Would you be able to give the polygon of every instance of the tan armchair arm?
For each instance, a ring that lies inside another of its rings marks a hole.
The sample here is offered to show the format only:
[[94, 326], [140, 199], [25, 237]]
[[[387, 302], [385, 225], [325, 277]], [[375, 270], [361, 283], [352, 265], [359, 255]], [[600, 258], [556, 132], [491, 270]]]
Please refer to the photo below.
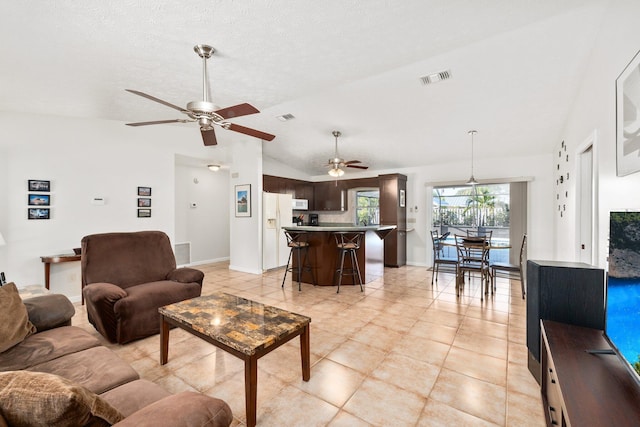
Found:
[[44, 331], [58, 327], [71, 325], [71, 319], [75, 313], [75, 309], [73, 305], [66, 296], [59, 294], [45, 294], [23, 300], [28, 312], [29, 320], [35, 325], [38, 332]]

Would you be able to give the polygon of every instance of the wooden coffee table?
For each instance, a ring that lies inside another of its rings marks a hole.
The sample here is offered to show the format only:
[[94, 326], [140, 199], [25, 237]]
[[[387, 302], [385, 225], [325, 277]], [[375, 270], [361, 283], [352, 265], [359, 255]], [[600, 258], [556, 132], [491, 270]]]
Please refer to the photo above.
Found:
[[310, 337], [309, 328], [311, 318], [229, 294], [219, 292], [158, 308], [161, 316], [160, 347], [160, 362], [163, 366], [168, 360], [169, 329], [171, 325], [177, 326], [245, 361], [245, 394], [247, 426], [252, 427], [256, 426], [257, 374], [257, 360], [295, 337], [300, 336], [302, 368], [302, 376], [304, 381], [310, 380]]

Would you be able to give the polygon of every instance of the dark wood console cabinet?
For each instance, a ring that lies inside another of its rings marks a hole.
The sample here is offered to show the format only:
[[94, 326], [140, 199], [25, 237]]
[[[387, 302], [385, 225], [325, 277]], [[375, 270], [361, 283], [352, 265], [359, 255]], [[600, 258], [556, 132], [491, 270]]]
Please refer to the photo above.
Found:
[[527, 278], [526, 282], [527, 290], [526, 333], [528, 352], [528, 368], [539, 384], [541, 380], [540, 357], [540, 320], [551, 320], [577, 326], [605, 330], [605, 293], [604, 270], [584, 263], [548, 261], [538, 261], [528, 260], [527, 265]]
[[[542, 375], [541, 390], [546, 419], [548, 426], [617, 426], [638, 426], [640, 422], [640, 385], [615, 353], [607, 354], [611, 347], [603, 335], [603, 330], [575, 326], [543, 319], [541, 323], [541, 361]], [[604, 350], [605, 354], [593, 354], [588, 350]]]

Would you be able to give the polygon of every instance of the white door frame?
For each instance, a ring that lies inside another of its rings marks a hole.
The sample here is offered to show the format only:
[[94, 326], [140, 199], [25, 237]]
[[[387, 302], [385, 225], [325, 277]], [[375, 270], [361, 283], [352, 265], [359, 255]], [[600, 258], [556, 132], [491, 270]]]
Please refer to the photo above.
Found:
[[581, 177], [581, 156], [590, 149], [592, 158], [591, 169], [591, 185], [592, 189], [591, 206], [591, 257], [590, 264], [593, 264], [598, 258], [598, 235], [597, 231], [598, 217], [598, 182], [597, 178], [598, 174], [597, 165], [597, 130], [595, 130], [575, 149], [575, 171], [576, 181], [575, 196], [576, 218], [575, 246], [576, 250], [576, 260], [581, 260], [581, 231], [582, 229], [580, 207], [581, 209], [581, 192], [582, 188]]

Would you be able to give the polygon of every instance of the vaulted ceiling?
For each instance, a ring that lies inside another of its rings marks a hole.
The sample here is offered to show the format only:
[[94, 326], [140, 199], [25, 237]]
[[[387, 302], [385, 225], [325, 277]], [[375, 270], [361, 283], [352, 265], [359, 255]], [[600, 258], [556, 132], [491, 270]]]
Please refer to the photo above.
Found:
[[[322, 174], [335, 146], [331, 130], [341, 130], [340, 157], [365, 161], [373, 169], [390, 169], [469, 159], [469, 129], [477, 129], [476, 157], [525, 156], [551, 152], [559, 138], [578, 89], [608, 1], [604, 0], [394, 0], [261, 1], [197, 0], [186, 2], [159, 2], [151, 0], [132, 0], [112, 2], [58, 0], [53, 2], [26, 0], [1, 2], [0, 8], [0, 110], [130, 122], [179, 118], [181, 113], [124, 91], [133, 88], [180, 106], [202, 98], [202, 65], [192, 46], [201, 43], [213, 45], [217, 52], [208, 64], [213, 102], [221, 107], [248, 101], [262, 112], [233, 121], [277, 135], [275, 140], [263, 143], [264, 154], [312, 175]], [[424, 86], [420, 78], [448, 69], [451, 78]], [[228, 131], [217, 130], [219, 146], [206, 148], [214, 151], [234, 142]], [[162, 126], [193, 126], [193, 139], [184, 144], [203, 144], [194, 123]], [[290, 113], [296, 118], [284, 123], [275, 117]], [[144, 132], [144, 128], [132, 128], [132, 132]]]

